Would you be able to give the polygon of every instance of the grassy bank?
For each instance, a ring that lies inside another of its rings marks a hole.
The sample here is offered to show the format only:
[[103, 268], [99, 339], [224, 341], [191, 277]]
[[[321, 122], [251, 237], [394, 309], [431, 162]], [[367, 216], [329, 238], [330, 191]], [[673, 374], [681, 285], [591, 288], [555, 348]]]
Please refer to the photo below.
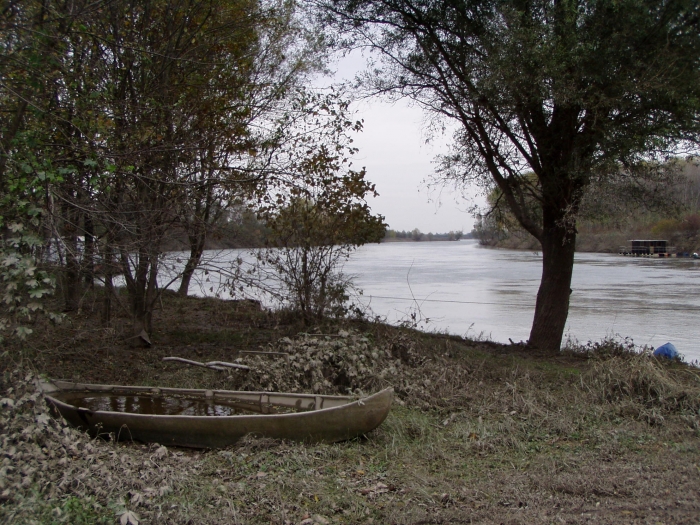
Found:
[[[152, 349], [133, 349], [121, 341], [121, 318], [109, 329], [97, 329], [99, 315], [91, 302], [50, 332], [37, 325], [34, 339], [3, 354], [0, 491], [0, 519], [5, 523], [174, 523], [308, 524], [587, 523], [696, 523], [700, 510], [700, 375], [681, 364], [664, 364], [609, 343], [554, 356], [528, 354], [522, 347], [470, 341], [357, 321], [303, 328], [281, 315], [264, 312], [249, 304], [203, 299], [182, 299], [168, 295], [158, 313]], [[200, 451], [92, 439], [50, 416], [32, 381], [37, 375], [94, 382], [211, 388], [282, 389], [329, 393], [366, 392], [393, 385], [398, 398], [386, 423], [362, 439], [330, 445], [312, 445], [248, 438], [226, 450]], [[161, 362], [168, 354], [203, 361], [241, 359], [254, 368], [249, 372], [218, 372]], [[290, 353], [290, 362], [240, 353], [261, 347]]]

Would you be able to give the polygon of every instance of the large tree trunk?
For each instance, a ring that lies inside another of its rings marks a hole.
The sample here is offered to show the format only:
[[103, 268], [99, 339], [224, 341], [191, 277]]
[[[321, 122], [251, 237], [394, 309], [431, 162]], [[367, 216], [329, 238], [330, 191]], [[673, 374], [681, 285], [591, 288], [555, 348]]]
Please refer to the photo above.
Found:
[[94, 288], [95, 266], [95, 254], [96, 250], [95, 243], [94, 228], [91, 215], [85, 212], [83, 220], [84, 222], [84, 243], [83, 264], [82, 264], [84, 279], [84, 284], [89, 288]]
[[80, 277], [80, 266], [75, 255], [69, 252], [78, 244], [70, 239], [65, 243], [69, 245], [69, 250], [67, 250], [66, 265], [63, 275], [63, 281], [64, 307], [65, 311], [74, 311], [78, 310], [82, 293], [82, 285]]
[[113, 275], [122, 273], [118, 268], [114, 257], [113, 244], [114, 240], [110, 234], [106, 239], [106, 245], [104, 251], [104, 261], [102, 266], [104, 273], [104, 293], [102, 319], [103, 326], [107, 327], [111, 327], [112, 309], [112, 301], [115, 296], [115, 290], [113, 282]]
[[78, 244], [78, 234], [77, 229], [78, 215], [75, 209], [70, 206], [66, 206], [64, 212], [66, 218], [63, 225], [63, 236], [65, 247], [65, 266], [62, 278], [62, 284], [64, 299], [64, 307], [65, 311], [74, 311], [78, 310], [82, 293], [82, 288], [79, 256], [80, 258], [80, 250]]
[[157, 277], [158, 256], [142, 246], [138, 253], [138, 259], [134, 265], [133, 274], [129, 262], [129, 254], [122, 249], [121, 256], [122, 264], [127, 288], [132, 319], [132, 336], [130, 340], [133, 346], [150, 346], [150, 334], [152, 330], [152, 316], [158, 284], [154, 281]]
[[180, 296], [187, 297], [192, 276], [194, 272], [199, 265], [202, 257], [206, 240], [206, 232], [200, 232], [200, 235], [190, 237], [190, 255], [183, 271], [182, 277], [178, 293]]
[[529, 341], [530, 345], [545, 351], [554, 353], [560, 350], [561, 342], [567, 321], [574, 261], [575, 243], [576, 234], [573, 228], [568, 229], [565, 225], [555, 224], [544, 228], [541, 239], [543, 259], [543, 269]]

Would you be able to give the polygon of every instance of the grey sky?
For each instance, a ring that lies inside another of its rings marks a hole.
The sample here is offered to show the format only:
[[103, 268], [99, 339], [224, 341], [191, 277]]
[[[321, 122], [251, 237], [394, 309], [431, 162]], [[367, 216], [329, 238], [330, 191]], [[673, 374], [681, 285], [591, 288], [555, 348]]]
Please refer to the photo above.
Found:
[[[397, 230], [410, 230], [417, 228], [424, 232], [444, 232], [455, 230], [471, 231], [474, 219], [466, 210], [470, 204], [463, 201], [455, 202], [456, 194], [448, 189], [443, 190], [439, 196], [436, 192], [429, 193], [424, 182], [434, 170], [433, 160], [435, 156], [447, 150], [448, 136], [437, 138], [427, 145], [423, 128], [423, 113], [419, 108], [410, 106], [406, 100], [394, 104], [378, 99], [355, 102], [356, 118], [364, 120], [364, 131], [355, 137], [355, 144], [359, 149], [359, 154], [355, 157], [354, 166], [367, 168], [367, 178], [376, 185], [379, 197], [370, 201], [373, 211], [384, 215], [390, 228]], [[318, 82], [328, 84], [352, 79], [356, 72], [364, 68], [365, 61], [358, 52], [336, 63], [335, 77], [322, 79]]]

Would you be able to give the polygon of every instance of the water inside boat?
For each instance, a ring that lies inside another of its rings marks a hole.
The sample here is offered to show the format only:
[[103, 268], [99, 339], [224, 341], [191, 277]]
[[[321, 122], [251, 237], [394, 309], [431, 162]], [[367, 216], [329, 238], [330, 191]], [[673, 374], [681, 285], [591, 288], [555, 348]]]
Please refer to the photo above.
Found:
[[66, 403], [93, 411], [106, 411], [128, 413], [164, 415], [201, 416], [229, 416], [254, 413], [243, 408], [240, 403], [233, 402], [227, 403], [220, 400], [214, 401], [201, 398], [167, 396], [148, 394], [124, 394], [96, 393], [65, 393], [55, 397]]

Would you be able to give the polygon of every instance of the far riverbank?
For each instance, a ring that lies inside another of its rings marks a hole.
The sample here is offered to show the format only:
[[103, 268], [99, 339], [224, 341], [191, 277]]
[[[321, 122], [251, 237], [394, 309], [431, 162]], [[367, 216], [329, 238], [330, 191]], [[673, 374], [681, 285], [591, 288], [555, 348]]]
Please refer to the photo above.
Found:
[[[621, 247], [629, 247], [631, 239], [664, 239], [669, 241], [669, 245], [686, 252], [700, 252], [700, 237], [686, 235], [682, 233], [654, 232], [650, 230], [629, 230], [625, 231], [600, 231], [596, 232], [582, 231], [577, 234], [576, 245], [576, 251], [584, 253], [608, 253], [615, 254], [619, 253]], [[505, 249], [537, 251], [542, 250], [539, 242], [529, 234], [522, 232], [516, 232], [507, 236], [483, 238], [479, 242], [485, 246]]]

